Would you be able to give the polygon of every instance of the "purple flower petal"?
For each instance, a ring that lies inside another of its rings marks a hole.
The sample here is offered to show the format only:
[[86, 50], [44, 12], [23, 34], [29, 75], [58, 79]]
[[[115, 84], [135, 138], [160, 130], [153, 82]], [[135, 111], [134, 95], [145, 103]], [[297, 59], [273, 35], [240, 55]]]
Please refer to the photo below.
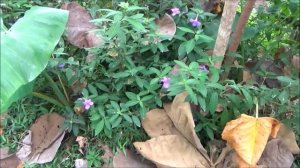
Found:
[[83, 98], [84, 102], [83, 100], [83, 105], [86, 110], [87, 110], [94, 104], [92, 100], [91, 99], [87, 99]]
[[171, 9], [172, 14], [170, 15], [174, 16], [180, 14], [180, 12], [179, 8], [175, 7]]
[[170, 87], [170, 78], [168, 77], [163, 77], [161, 80], [161, 81], [163, 84], [163, 88], [167, 88], [166, 89]]
[[60, 63], [59, 65], [58, 63], [58, 68], [63, 69], [65, 67], [65, 63]]
[[207, 73], [208, 70], [206, 66], [207, 65], [199, 65], [199, 70], [204, 71], [206, 71]]
[[196, 18], [194, 19], [190, 19], [190, 23], [191, 23], [193, 27], [197, 27], [201, 26], [201, 22], [197, 20], [199, 19]]

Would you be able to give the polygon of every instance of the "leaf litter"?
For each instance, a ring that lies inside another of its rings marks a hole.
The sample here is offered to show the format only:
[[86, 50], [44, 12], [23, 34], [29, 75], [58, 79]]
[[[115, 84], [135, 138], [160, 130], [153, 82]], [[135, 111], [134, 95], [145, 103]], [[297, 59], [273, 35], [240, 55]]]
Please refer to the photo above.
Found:
[[50, 162], [53, 160], [56, 153], [63, 139], [65, 134], [65, 130], [61, 127], [64, 122], [64, 118], [56, 113], [50, 113], [41, 116], [37, 119], [28, 132], [28, 135], [23, 138], [22, 142], [22, 146], [16, 154], [18, 158], [24, 162], [36, 163], [40, 164]]
[[[175, 97], [172, 104], [164, 104], [164, 109], [154, 109], [149, 111], [142, 122], [142, 126], [151, 139], [145, 142], [134, 142], [135, 149], [146, 158], [152, 161], [158, 167], [214, 167], [219, 168], [245, 166], [269, 167], [281, 165], [289, 168], [294, 159], [292, 153], [296, 154], [300, 150], [296, 142], [294, 133], [274, 118], [266, 117], [256, 118], [242, 114], [240, 118], [227, 123], [223, 131], [223, 139], [228, 141], [227, 145], [222, 141], [215, 140], [208, 142], [210, 158], [201, 144], [199, 139], [194, 131], [194, 124], [189, 103], [185, 103], [185, 99], [188, 93], [184, 92]], [[270, 136], [277, 139], [269, 139]]]

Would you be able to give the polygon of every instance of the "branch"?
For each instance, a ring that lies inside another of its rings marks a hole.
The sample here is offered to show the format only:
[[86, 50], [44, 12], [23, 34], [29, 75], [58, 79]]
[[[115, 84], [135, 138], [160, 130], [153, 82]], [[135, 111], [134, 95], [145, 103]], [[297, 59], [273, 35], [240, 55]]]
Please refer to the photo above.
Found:
[[[232, 24], [236, 14], [236, 10], [239, 2], [239, 0], [227, 0], [226, 2], [225, 0], [225, 5], [224, 7], [220, 25], [219, 27], [218, 34], [213, 52], [212, 57], [214, 58], [218, 56], [220, 56], [224, 57], [227, 47], [231, 31]], [[220, 68], [223, 60], [216, 62], [215, 65], [216, 68]]]
[[[240, 43], [240, 41], [249, 18], [256, 1], [257, 0], [248, 0], [243, 10], [236, 26], [235, 31], [232, 36], [232, 41], [227, 51], [227, 53], [229, 53], [236, 52], [238, 47]], [[224, 61], [225, 65], [232, 65], [234, 61], [235, 58], [231, 56], [225, 56], [225, 60]], [[222, 75], [222, 79], [223, 79], [227, 78], [230, 70], [230, 68], [229, 68], [227, 69], [226, 69], [224, 74]]]

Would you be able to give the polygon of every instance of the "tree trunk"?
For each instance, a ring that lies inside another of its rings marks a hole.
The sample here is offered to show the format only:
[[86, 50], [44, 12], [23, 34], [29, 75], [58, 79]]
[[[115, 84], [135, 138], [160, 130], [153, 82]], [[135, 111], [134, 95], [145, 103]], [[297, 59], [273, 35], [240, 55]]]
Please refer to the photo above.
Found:
[[[221, 55], [223, 58], [226, 51], [231, 31], [232, 24], [236, 14], [236, 10], [239, 2], [239, 0], [227, 0], [226, 2], [225, 0], [225, 5], [224, 7], [220, 25], [219, 27], [218, 34], [212, 56], [214, 58]], [[222, 63], [222, 60], [217, 62], [216, 61], [215, 66], [216, 68], [220, 68]]]
[[[244, 8], [236, 26], [235, 31], [232, 36], [232, 41], [227, 51], [227, 53], [229, 53], [236, 52], [240, 42], [242, 36], [246, 25], [253, 8], [255, 4], [256, 0], [248, 0]], [[224, 61], [225, 65], [229, 66], [232, 65], [234, 61], [234, 57], [230, 56], [225, 56], [225, 60]], [[223, 79], [227, 78], [230, 70], [230, 68], [228, 68], [222, 76], [222, 80]]]

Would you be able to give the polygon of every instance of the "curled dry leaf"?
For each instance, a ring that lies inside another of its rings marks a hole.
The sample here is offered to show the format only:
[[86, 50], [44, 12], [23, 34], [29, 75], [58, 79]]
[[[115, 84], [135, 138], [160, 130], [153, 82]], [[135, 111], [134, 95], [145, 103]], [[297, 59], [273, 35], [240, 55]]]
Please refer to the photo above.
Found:
[[77, 135], [76, 141], [78, 142], [79, 146], [79, 152], [83, 154], [83, 149], [85, 146], [86, 143], [87, 145], [88, 139], [86, 137], [78, 136]]
[[258, 163], [259, 165], [263, 165], [267, 167], [291, 167], [294, 160], [293, 154], [292, 154], [283, 142], [279, 139], [273, 139], [268, 142], [262, 155]]
[[135, 142], [134, 145], [138, 152], [142, 154], [146, 158], [152, 161], [158, 165], [164, 167], [197, 167], [206, 168], [210, 167], [208, 163], [204, 157], [198, 152], [196, 148], [192, 145], [184, 138], [180, 136], [176, 135], [167, 135], [163, 136], [160, 136], [156, 138], [152, 138], [145, 142]]
[[81, 83], [79, 79], [78, 79], [72, 84], [71, 88], [74, 94], [77, 94], [81, 92], [87, 85], [87, 81], [85, 80], [82, 82]]
[[169, 36], [169, 40], [171, 40], [174, 36], [176, 32], [176, 24], [171, 16], [167, 14], [166, 13], [163, 17], [158, 20], [155, 21], [155, 22], [158, 26], [158, 31], [160, 35], [167, 35]]
[[63, 117], [56, 113], [50, 113], [44, 115], [37, 119], [30, 129], [29, 134], [24, 138], [23, 143], [24, 144], [21, 148], [17, 153], [17, 156], [23, 161], [27, 162], [40, 163], [44, 163], [52, 161], [59, 147], [64, 136], [65, 132], [62, 128], [62, 125], [64, 121]]
[[175, 126], [183, 136], [199, 150], [203, 155], [207, 156], [207, 152], [202, 145], [194, 129], [195, 126], [191, 110], [190, 104], [188, 102], [184, 102], [188, 94], [187, 92], [183, 92], [175, 97], [171, 106], [171, 107], [170, 111], [166, 110], [168, 115], [173, 122]]
[[119, 151], [118, 152], [113, 158], [113, 167], [124, 168], [132, 167], [145, 168], [155, 168], [155, 165], [147, 160], [144, 159], [140, 156], [139, 156], [132, 151], [130, 150], [126, 150], [126, 156], [123, 152]]
[[269, 117], [254, 118], [254, 117], [243, 114], [238, 119], [228, 122], [225, 127], [222, 134], [222, 139], [226, 140], [235, 150], [238, 155], [238, 158], [242, 158], [240, 159], [249, 165], [246, 166], [255, 166], [259, 159], [267, 143], [268, 139], [270, 135], [275, 138], [281, 124], [276, 119]]
[[9, 152], [9, 148], [0, 148], [0, 167], [3, 168], [15, 168], [22, 164], [21, 160], [14, 154], [10, 154]]
[[91, 32], [91, 30], [97, 29], [97, 26], [90, 22], [91, 18], [92, 19], [90, 15], [87, 11], [87, 10], [82, 7], [77, 3], [75, 2], [70, 2], [72, 3], [67, 3], [62, 6], [61, 8], [69, 11], [69, 16], [67, 26], [67, 40], [73, 45], [80, 48], [88, 48], [93, 47], [101, 43], [103, 41], [97, 36], [96, 36], [95, 32]]
[[295, 133], [284, 125], [285, 124], [281, 124], [280, 128], [277, 134], [277, 137], [276, 138], [280, 139], [285, 146], [294, 154], [298, 154], [300, 153], [300, 149], [298, 145], [297, 144], [295, 136]]

